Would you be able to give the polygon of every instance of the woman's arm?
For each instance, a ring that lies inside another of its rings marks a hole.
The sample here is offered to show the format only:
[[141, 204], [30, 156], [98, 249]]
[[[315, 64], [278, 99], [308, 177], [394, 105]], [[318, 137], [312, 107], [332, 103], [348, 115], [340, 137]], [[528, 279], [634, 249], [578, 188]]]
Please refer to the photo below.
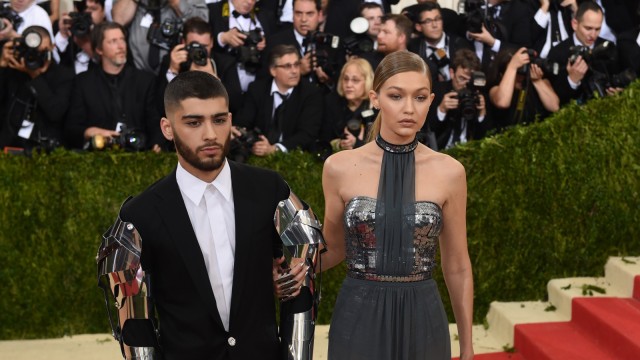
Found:
[[345, 257], [344, 229], [342, 220], [344, 213], [344, 202], [339, 191], [341, 173], [345, 170], [337, 160], [335, 155], [325, 161], [323, 169], [322, 181], [325, 203], [325, 212], [323, 230], [326, 251], [322, 255], [322, 271], [327, 270], [343, 261]]
[[542, 77], [543, 73], [541, 69], [535, 64], [531, 64], [530, 70], [532, 83], [545, 109], [550, 112], [554, 112], [558, 111], [560, 107], [560, 103], [558, 95], [555, 93], [549, 80]]
[[467, 247], [466, 226], [466, 212], [467, 190], [465, 170], [461, 164], [452, 160], [450, 168], [445, 170], [448, 174], [446, 180], [450, 184], [447, 199], [443, 207], [443, 229], [440, 236], [441, 257], [443, 273], [450, 297], [457, 325], [460, 342], [460, 360], [473, 359], [472, 328], [473, 298], [473, 281], [471, 265]]

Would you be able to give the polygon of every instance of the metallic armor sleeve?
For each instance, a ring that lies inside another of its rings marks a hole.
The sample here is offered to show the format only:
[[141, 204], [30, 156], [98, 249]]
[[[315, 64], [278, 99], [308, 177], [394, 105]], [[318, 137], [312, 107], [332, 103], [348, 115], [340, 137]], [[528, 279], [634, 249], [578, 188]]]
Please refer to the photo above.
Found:
[[316, 285], [315, 269], [319, 264], [320, 245], [324, 243], [321, 230], [322, 226], [309, 206], [298, 198], [294, 193], [290, 192], [289, 198], [280, 202], [274, 216], [275, 226], [283, 242], [285, 256], [289, 262], [293, 258], [302, 259], [309, 266], [309, 270], [305, 278], [299, 295], [292, 299], [281, 303], [281, 312], [280, 333], [282, 341], [288, 348], [288, 359], [295, 360], [308, 360], [313, 358], [314, 331], [320, 292]]
[[104, 292], [106, 309], [114, 338], [119, 341], [123, 357], [129, 360], [152, 360], [156, 359], [155, 350], [159, 343], [159, 336], [151, 292], [151, 282], [150, 275], [145, 273], [141, 266], [142, 239], [133, 224], [124, 222], [119, 217], [103, 236], [103, 240], [97, 254], [98, 285]]

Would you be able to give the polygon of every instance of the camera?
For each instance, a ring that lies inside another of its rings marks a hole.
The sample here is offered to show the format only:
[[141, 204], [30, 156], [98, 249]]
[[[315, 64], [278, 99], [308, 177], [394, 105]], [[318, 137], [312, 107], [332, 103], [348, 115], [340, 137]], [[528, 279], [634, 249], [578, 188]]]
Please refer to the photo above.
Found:
[[188, 59], [194, 63], [199, 66], [205, 66], [209, 60], [209, 56], [207, 50], [203, 45], [195, 41], [188, 44], [185, 48], [188, 54]]
[[[529, 57], [531, 63], [535, 64], [540, 67], [543, 72], [545, 76], [552, 75], [558, 75], [560, 67], [558, 63], [548, 61], [548, 59], [540, 58], [538, 52], [533, 49], [526, 49], [527, 53]], [[529, 70], [530, 68], [529, 64], [526, 64], [517, 70], [521, 74], [529, 74]]]
[[12, 8], [9, 2], [2, 2], [0, 5], [0, 31], [4, 30], [6, 24], [1, 19], [7, 19], [11, 23], [14, 30], [18, 28], [22, 24], [23, 20], [21, 16]]
[[69, 15], [71, 19], [65, 19], [64, 24], [71, 25], [70, 30], [73, 36], [78, 37], [84, 37], [89, 35], [91, 29], [92, 21], [91, 14], [87, 12], [70, 12]]
[[161, 23], [156, 22], [152, 23], [147, 34], [147, 39], [150, 44], [169, 51], [180, 42], [180, 38], [182, 30], [183, 23], [181, 19], [166, 19]]
[[146, 150], [146, 136], [143, 132], [136, 129], [131, 129], [125, 126], [122, 126], [119, 136], [111, 137], [107, 137], [100, 135], [96, 135], [91, 138], [89, 145], [92, 150], [114, 149], [122, 149], [126, 151], [136, 152]]
[[603, 97], [607, 95], [607, 88], [625, 88], [638, 77], [632, 69], [628, 69], [617, 74], [609, 75], [605, 73], [594, 71], [592, 73], [586, 81], [587, 91], [589, 97]]
[[242, 34], [246, 35], [243, 45], [237, 48], [237, 58], [238, 62], [244, 65], [246, 71], [250, 73], [255, 73], [261, 64], [260, 58], [261, 56], [260, 50], [258, 50], [257, 45], [263, 40], [261, 28], [256, 28], [247, 32], [241, 31]]
[[251, 150], [254, 144], [260, 140], [260, 135], [264, 134], [259, 128], [249, 129], [239, 127], [238, 129], [241, 135], [236, 137], [232, 140], [230, 144], [230, 148], [228, 157], [232, 160], [243, 163], [247, 160], [251, 153]]
[[354, 55], [358, 56], [364, 53], [371, 52], [374, 50], [374, 40], [366, 34], [369, 28], [369, 22], [363, 17], [357, 17], [350, 22], [350, 28], [353, 33], [343, 39], [343, 45], [348, 56], [349, 55]]
[[459, 14], [463, 14], [466, 19], [466, 28], [469, 33], [477, 34], [482, 32], [482, 26], [484, 25], [493, 36], [497, 38], [503, 38], [506, 31], [503, 25], [490, 16], [487, 16], [487, 12], [488, 4], [485, 4], [485, 0], [465, 0], [458, 3]]
[[364, 126], [365, 130], [365, 137], [369, 131], [375, 119], [377, 113], [371, 109], [367, 109], [360, 112], [356, 113], [354, 117], [350, 119], [346, 122], [346, 128], [354, 137], [358, 137], [363, 126]]
[[51, 52], [47, 50], [43, 51], [38, 50], [42, 42], [42, 38], [40, 34], [34, 30], [32, 31], [25, 31], [22, 35], [22, 37], [14, 38], [13, 41], [14, 58], [19, 61], [24, 60], [26, 68], [30, 70], [35, 70], [44, 66], [51, 58]]
[[315, 58], [315, 66], [321, 68], [325, 74], [332, 78], [339, 69], [336, 62], [338, 58], [338, 51], [341, 45], [340, 37], [327, 33], [317, 31], [315, 32], [309, 32], [303, 42], [306, 46], [305, 54], [310, 51]]
[[460, 112], [462, 120], [469, 122], [472, 121], [478, 117], [478, 111], [477, 107], [480, 103], [480, 93], [479, 88], [486, 86], [486, 78], [484, 73], [479, 71], [474, 71], [471, 78], [467, 83], [465, 87], [457, 91], [458, 109]]

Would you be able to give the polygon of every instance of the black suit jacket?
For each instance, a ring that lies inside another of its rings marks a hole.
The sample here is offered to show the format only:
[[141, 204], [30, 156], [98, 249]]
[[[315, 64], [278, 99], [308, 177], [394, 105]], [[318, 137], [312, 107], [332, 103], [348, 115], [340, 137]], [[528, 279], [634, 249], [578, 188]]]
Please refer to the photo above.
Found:
[[[279, 201], [289, 196], [288, 187], [279, 175], [270, 170], [260, 169], [229, 161], [233, 190], [236, 238], [232, 298], [230, 308], [229, 332], [225, 331], [216, 304], [201, 251], [176, 180], [175, 170], [124, 205], [120, 214], [122, 220], [133, 223], [142, 238], [142, 266], [146, 273], [150, 274], [160, 327], [161, 349], [165, 360], [198, 359], [230, 360], [259, 359], [279, 359], [280, 344], [277, 333], [272, 275], [272, 259], [281, 246], [281, 241], [275, 229], [273, 215]], [[231, 346], [228, 341], [233, 336], [236, 345]]]
[[[586, 80], [590, 74], [588, 71], [577, 90], [572, 89], [568, 80], [568, 73], [566, 69], [570, 53], [570, 48], [575, 45], [573, 36], [563, 41], [551, 49], [547, 58], [550, 63], [559, 63], [559, 71], [557, 76], [550, 77], [553, 87], [559, 98], [561, 105], [568, 103], [572, 99], [577, 99], [586, 92], [585, 88], [586, 84]], [[597, 46], [606, 41], [606, 40], [598, 37], [594, 45]]]
[[[341, 0], [337, 1], [329, 1], [326, 12], [325, 31], [343, 38], [351, 34], [350, 27], [350, 22], [355, 18], [360, 16], [359, 10], [360, 6], [364, 1], [360, 0]], [[384, 13], [387, 14], [391, 13], [391, 5], [397, 4], [400, 0], [384, 0], [382, 1]]]
[[[290, 150], [297, 148], [308, 150], [319, 136], [323, 114], [323, 97], [320, 89], [314, 85], [301, 80], [287, 100], [284, 110], [284, 117], [281, 125], [282, 139], [281, 144]], [[245, 96], [244, 104], [238, 115], [234, 120], [234, 125], [250, 128], [257, 127], [266, 134], [272, 121], [273, 105], [273, 98], [270, 94], [272, 78], [257, 80], [251, 84]]]
[[[431, 59], [427, 57], [427, 45], [423, 37], [412, 39], [408, 46], [408, 50], [417, 54], [428, 64], [433, 79], [437, 79], [439, 71], [438, 65]], [[471, 43], [465, 39], [454, 35], [445, 34], [448, 38], [447, 40], [449, 48], [449, 53], [448, 57], [450, 62], [452, 60], [456, 52], [461, 49], [467, 49], [473, 51], [475, 51]]]
[[[117, 123], [111, 92], [106, 76], [101, 67], [92, 69], [80, 74], [76, 78], [72, 100], [65, 125], [65, 135], [70, 146], [81, 148], [84, 142], [84, 131], [89, 127], [93, 126], [115, 130]], [[124, 119], [126, 125], [144, 132], [147, 137], [147, 145], [161, 144], [165, 141], [160, 130], [160, 116], [157, 103], [157, 92], [154, 75], [127, 65], [120, 74], [118, 89], [122, 95]]]
[[[546, 42], [548, 29], [553, 24], [552, 20], [548, 23], [547, 27], [543, 28], [534, 20], [531, 21], [531, 33], [533, 48], [539, 52], [542, 50]], [[564, 7], [557, 5], [552, 5], [549, 9], [549, 13], [552, 19], [557, 19], [558, 13], [561, 13], [563, 25], [569, 37], [574, 33], [571, 25], [572, 13], [570, 6]], [[552, 42], [554, 35], [552, 32]], [[559, 27], [557, 30], [559, 35]]]
[[[445, 33], [452, 34], [463, 37], [466, 36], [466, 26], [465, 19], [452, 9], [442, 7], [440, 10], [443, 20], [443, 26]], [[420, 20], [419, 17], [423, 4], [416, 4], [405, 7], [400, 13], [405, 15], [415, 23]]]
[[622, 34], [618, 38], [618, 53], [619, 51], [621, 70], [630, 69], [634, 71], [636, 75], [640, 74], [640, 57], [640, 47], [636, 41], [639, 35], [640, 29], [636, 28], [635, 30], [628, 31]]

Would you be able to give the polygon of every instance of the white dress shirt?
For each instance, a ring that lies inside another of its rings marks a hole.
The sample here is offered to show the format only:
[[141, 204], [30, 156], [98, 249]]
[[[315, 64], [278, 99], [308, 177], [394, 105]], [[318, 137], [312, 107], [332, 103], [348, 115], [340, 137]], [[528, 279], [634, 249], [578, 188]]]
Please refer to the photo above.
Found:
[[209, 279], [216, 301], [217, 308], [226, 331], [229, 331], [229, 316], [232, 291], [235, 250], [235, 218], [231, 176], [229, 165], [225, 158], [221, 171], [212, 183], [206, 183], [191, 174], [178, 164], [176, 174], [176, 179], [200, 248], [203, 256]]
[[49, 33], [51, 41], [53, 42], [54, 36], [52, 28], [52, 24], [48, 14], [44, 9], [39, 6], [34, 2], [33, 4], [22, 12], [18, 13], [23, 20], [22, 24], [16, 29], [14, 29], [18, 34], [22, 34], [23, 31], [30, 26], [36, 25], [44, 27]]
[[[427, 41], [425, 39], [426, 49], [426, 57], [429, 58], [434, 52], [431, 47], [438, 49], [444, 49], [448, 57], [451, 61], [452, 57], [450, 52], [447, 39], [447, 35], [443, 33], [443, 34], [437, 44], [432, 45]], [[447, 81], [451, 80], [449, 69], [449, 65], [446, 65], [438, 69], [439, 73], [443, 76], [444, 80]]]
[[[272, 84], [270, 94], [273, 98], [273, 107], [271, 117], [273, 118], [276, 108], [282, 104], [283, 100], [280, 96], [275, 96], [276, 92], [280, 93], [280, 91], [276, 84], [275, 80], [272, 80]], [[287, 148], [279, 142], [274, 144], [279, 150], [283, 152], [287, 152]], [[289, 88], [285, 93], [287, 97], [291, 96], [292, 92], [293, 92], [294, 88]], [[281, 134], [278, 141], [282, 141], [282, 134]]]

